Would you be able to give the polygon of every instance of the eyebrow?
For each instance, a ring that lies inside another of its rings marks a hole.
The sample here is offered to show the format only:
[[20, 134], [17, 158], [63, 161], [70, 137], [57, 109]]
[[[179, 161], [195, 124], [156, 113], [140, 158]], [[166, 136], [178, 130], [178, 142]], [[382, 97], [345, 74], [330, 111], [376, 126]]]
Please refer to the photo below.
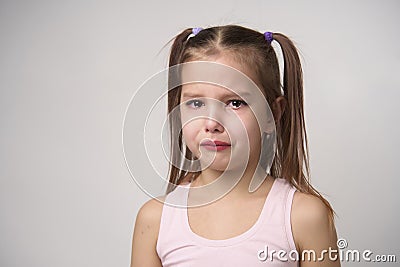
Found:
[[[223, 94], [219, 97], [224, 98], [233, 97], [237, 97], [248, 96], [252, 94], [248, 92], [242, 92], [239, 94], [237, 94], [233, 92], [229, 93]], [[200, 97], [207, 97], [200, 93], [198, 93], [187, 92], [182, 94], [182, 98], [189, 97], [193, 98]]]

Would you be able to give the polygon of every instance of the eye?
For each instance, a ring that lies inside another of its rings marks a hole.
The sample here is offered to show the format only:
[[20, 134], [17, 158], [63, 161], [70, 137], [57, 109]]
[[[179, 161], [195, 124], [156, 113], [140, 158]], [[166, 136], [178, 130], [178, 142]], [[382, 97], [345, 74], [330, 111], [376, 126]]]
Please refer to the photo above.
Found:
[[241, 100], [231, 100], [228, 102], [228, 106], [229, 105], [234, 109], [238, 109], [243, 106], [247, 105], [247, 103]]
[[190, 100], [186, 102], [186, 105], [192, 108], [197, 109], [201, 107], [202, 106], [204, 106], [204, 102], [200, 100], [196, 99], [192, 99], [194, 100]]

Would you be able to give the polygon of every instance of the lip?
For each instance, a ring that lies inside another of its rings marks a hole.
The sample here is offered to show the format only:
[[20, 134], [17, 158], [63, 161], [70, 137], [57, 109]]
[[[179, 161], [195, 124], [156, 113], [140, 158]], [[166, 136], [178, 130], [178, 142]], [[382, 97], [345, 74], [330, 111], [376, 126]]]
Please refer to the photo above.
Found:
[[208, 150], [213, 151], [221, 151], [230, 148], [231, 146], [230, 144], [222, 141], [214, 140], [208, 140], [203, 142], [199, 145], [201, 146]]

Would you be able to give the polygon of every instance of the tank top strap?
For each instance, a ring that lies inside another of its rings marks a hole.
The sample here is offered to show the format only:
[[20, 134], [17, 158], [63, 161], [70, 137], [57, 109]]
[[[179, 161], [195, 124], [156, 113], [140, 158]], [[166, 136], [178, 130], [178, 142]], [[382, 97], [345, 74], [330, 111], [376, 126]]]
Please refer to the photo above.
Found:
[[181, 238], [185, 231], [183, 231], [186, 213], [187, 196], [190, 185], [191, 184], [187, 185], [178, 187], [167, 195], [164, 201], [161, 217], [159, 229], [159, 233], [156, 246], [156, 250], [161, 260], [167, 255], [162, 254], [162, 249], [169, 246], [173, 246], [172, 242], [176, 241], [176, 234], [180, 232]]
[[294, 186], [291, 186], [288, 191], [288, 192], [285, 205], [285, 231], [289, 242], [289, 246], [292, 250], [296, 250], [295, 242], [294, 241], [291, 223], [291, 214], [292, 206], [294, 195], [297, 190]]
[[286, 236], [287, 242], [289, 247], [294, 250], [296, 249], [292, 231], [291, 222], [291, 212], [293, 199], [296, 188], [289, 183], [286, 179], [282, 178], [275, 178], [274, 185], [274, 190], [270, 190], [269, 195], [266, 197], [269, 199], [268, 206], [265, 211], [262, 215], [263, 226], [266, 232], [268, 232], [267, 228], [271, 225], [282, 225]]

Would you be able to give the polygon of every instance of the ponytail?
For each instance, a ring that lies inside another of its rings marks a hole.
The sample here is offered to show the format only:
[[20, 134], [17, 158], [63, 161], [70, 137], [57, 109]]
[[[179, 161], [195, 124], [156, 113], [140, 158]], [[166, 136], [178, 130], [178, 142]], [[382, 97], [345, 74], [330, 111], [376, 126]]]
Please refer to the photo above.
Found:
[[278, 164], [281, 168], [280, 172], [281, 176], [285, 178], [301, 192], [311, 194], [321, 199], [327, 207], [329, 211], [332, 221], [334, 212], [330, 204], [310, 183], [310, 175], [308, 145], [304, 116], [303, 97], [303, 78], [302, 69], [299, 56], [296, 48], [291, 40], [281, 33], [274, 33], [273, 37], [279, 44], [282, 51], [284, 62], [283, 85], [284, 95], [288, 103], [287, 107], [280, 120], [277, 130], [277, 140], [278, 144], [277, 155]]
[[179, 64], [180, 62], [181, 55], [184, 49], [187, 39], [192, 32], [192, 28], [187, 28], [174, 38], [174, 42], [173, 43], [170, 51], [169, 62], [169, 67]]
[[[181, 157], [180, 152], [175, 150], [174, 147], [180, 147], [182, 150], [182, 134], [180, 131], [181, 120], [179, 115], [175, 116], [169, 116], [170, 131], [171, 131], [170, 139], [171, 149], [170, 153], [171, 157], [170, 161], [175, 162], [179, 162]], [[180, 64], [182, 56], [188, 36], [192, 33], [192, 28], [186, 29], [174, 38], [174, 41], [171, 47], [169, 61], [169, 67], [171, 67]], [[170, 113], [175, 107], [179, 105], [181, 92], [181, 86], [176, 87], [172, 89], [172, 82], [175, 81], [175, 85], [178, 78], [176, 71], [170, 71], [168, 81], [169, 88], [168, 95], [168, 113]], [[167, 193], [171, 192], [175, 187], [177, 185], [181, 183], [187, 174], [186, 172], [177, 167], [172, 164], [169, 164], [169, 182], [167, 189]], [[185, 149], [185, 157], [190, 158], [192, 157], [191, 153], [189, 149]], [[176, 136], [178, 136], [178, 140], [176, 140]]]
[[[185, 47], [185, 42], [191, 32], [191, 28], [187, 28], [189, 29], [186, 29], [174, 38], [174, 41], [171, 47], [169, 59], [169, 67], [171, 67], [180, 63], [180, 59]], [[176, 97], [176, 95], [170, 93], [173, 88], [169, 88], [170, 90], [168, 93], [168, 111], [170, 112], [175, 106], [179, 104], [180, 90], [179, 91], [179, 97]], [[172, 73], [170, 72], [169, 82], [175, 80], [172, 78], [178, 78], [176, 77], [171, 77]], [[171, 87], [171, 83], [170, 86], [168, 87]]]

